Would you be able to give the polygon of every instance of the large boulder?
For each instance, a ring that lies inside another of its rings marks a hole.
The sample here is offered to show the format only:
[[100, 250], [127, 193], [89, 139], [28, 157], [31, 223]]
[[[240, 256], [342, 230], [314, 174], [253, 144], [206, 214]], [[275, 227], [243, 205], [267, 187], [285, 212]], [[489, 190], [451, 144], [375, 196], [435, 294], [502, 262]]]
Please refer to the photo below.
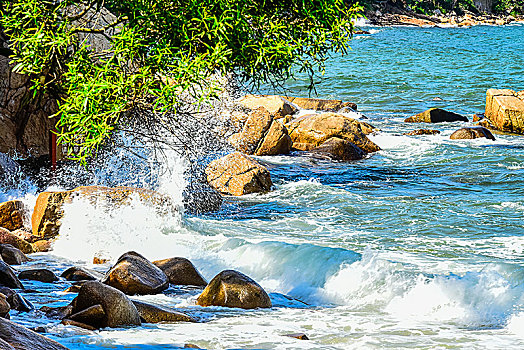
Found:
[[[140, 317], [136, 308], [129, 298], [123, 293], [115, 288], [96, 281], [88, 281], [83, 284], [77, 296], [74, 300], [72, 304], [71, 316], [67, 317], [72, 319], [74, 318], [81, 319], [85, 322], [80, 321], [96, 328], [112, 327], [137, 326], [141, 325]], [[87, 315], [92, 315], [93, 319], [88, 319]], [[100, 315], [100, 310], [103, 310], [103, 316]]]
[[195, 322], [197, 321], [188, 315], [166, 307], [143, 302], [142, 301], [132, 300], [133, 303], [137, 309], [140, 316], [143, 322], [148, 323], [158, 323], [163, 322], [168, 323], [175, 322]]
[[263, 107], [273, 116], [278, 119], [286, 116], [291, 115], [297, 112], [297, 108], [296, 108], [288, 101], [283, 98], [279, 96], [273, 95], [247, 95], [237, 101], [237, 103], [246, 108], [253, 110]]
[[280, 121], [274, 119], [273, 115], [268, 112], [263, 106], [250, 113], [250, 114], [241, 132], [233, 135], [229, 139], [230, 144], [238, 151], [245, 154], [264, 155], [271, 155], [286, 154], [290, 152], [291, 145], [291, 141], [286, 128]]
[[102, 282], [113, 287], [118, 289], [128, 295], [137, 295], [156, 294], [160, 293], [169, 287], [169, 282], [165, 273], [160, 269], [154, 265], [148, 260], [136, 252], [129, 252], [122, 255], [111, 269], [107, 273]]
[[19, 273], [18, 278], [21, 280], [30, 280], [42, 282], [46, 283], [50, 283], [58, 281], [58, 277], [54, 273], [53, 271], [43, 268], [39, 268], [37, 269], [33, 269], [25, 270]]
[[344, 102], [340, 100], [322, 99], [314, 98], [292, 97], [285, 97], [285, 99], [296, 105], [301, 109], [310, 110], [330, 112], [338, 112], [344, 108], [350, 108], [353, 110], [357, 110], [357, 104], [349, 102]]
[[272, 307], [271, 301], [264, 289], [253, 280], [247, 276], [237, 271], [231, 270], [225, 270], [215, 276], [197, 299], [197, 304], [201, 306], [218, 306], [240, 308], [246, 309], [263, 308], [268, 308]]
[[485, 115], [496, 129], [506, 132], [521, 134], [524, 134], [524, 95], [522, 92], [518, 93], [512, 90], [507, 90], [487, 89]]
[[451, 122], [455, 122], [459, 121], [468, 122], [468, 118], [464, 116], [438, 108], [432, 108], [414, 116], [408, 118], [404, 120], [404, 122], [417, 123], [432, 123]]
[[496, 139], [491, 132], [487, 129], [483, 127], [466, 127], [457, 130], [450, 135], [450, 139], [467, 139], [486, 138], [494, 141]]
[[20, 265], [31, 260], [20, 250], [9, 244], [0, 244], [0, 256], [2, 257], [3, 261], [10, 265]]
[[27, 214], [27, 210], [23, 202], [19, 200], [14, 200], [6, 202], [0, 204], [0, 227], [13, 231], [24, 227], [24, 221], [26, 221]]
[[3, 286], [16, 289], [24, 289], [23, 285], [22, 284], [16, 275], [13, 269], [3, 261], [0, 261], [0, 285]]
[[[0, 343], [0, 347], [3, 349], [30, 350], [66, 350], [68, 349], [55, 341], [8, 320], [0, 318], [0, 338], [4, 343]], [[8, 344], [11, 348], [8, 347], [4, 344]]]
[[336, 137], [332, 137], [323, 143], [319, 146], [313, 149], [311, 152], [326, 156], [329, 158], [334, 160], [347, 161], [359, 160], [364, 158], [367, 153], [354, 144], [344, 139]]
[[76, 198], [80, 197], [88, 199], [93, 204], [101, 203], [114, 205], [118, 206], [128, 204], [132, 198], [137, 198], [143, 202], [158, 207], [162, 212], [175, 210], [169, 198], [157, 192], [145, 189], [128, 187], [114, 187], [114, 188], [99, 186], [82, 186], [69, 191], [53, 191], [40, 193], [37, 199], [31, 220], [32, 224], [33, 234], [42, 238], [48, 239], [58, 235], [59, 230], [64, 213], [63, 208], [64, 204], [72, 201]]
[[4, 228], [0, 228], [0, 244], [4, 245], [7, 244], [19, 249], [23, 252], [28, 254], [34, 252], [31, 244], [12, 232], [11, 232]]
[[207, 282], [206, 281], [191, 262], [191, 261], [185, 258], [179, 257], [172, 258], [154, 261], [153, 264], [162, 270], [168, 277], [171, 284], [175, 285], [179, 285], [206, 286]]
[[272, 184], [270, 173], [266, 168], [252, 158], [238, 152], [235, 152], [219, 159], [212, 161], [208, 166], [205, 171], [208, 183], [213, 187], [223, 194], [239, 196], [252, 193], [267, 192], [271, 190]]
[[373, 132], [370, 125], [341, 114], [331, 113], [307, 115], [292, 121], [287, 125], [290, 136], [293, 142], [293, 148], [305, 151], [310, 151], [318, 147], [329, 139], [335, 137], [342, 139], [354, 144], [367, 153], [377, 152], [381, 148], [371, 141], [366, 135]]

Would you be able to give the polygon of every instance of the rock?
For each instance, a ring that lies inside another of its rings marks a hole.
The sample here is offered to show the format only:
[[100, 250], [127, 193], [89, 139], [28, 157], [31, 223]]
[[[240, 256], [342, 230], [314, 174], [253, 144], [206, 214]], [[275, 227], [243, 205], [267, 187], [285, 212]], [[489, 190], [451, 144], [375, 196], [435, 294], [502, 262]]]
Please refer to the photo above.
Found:
[[274, 117], [278, 119], [286, 116], [291, 115], [297, 112], [297, 109], [288, 101], [279, 96], [273, 95], [266, 95], [262, 96], [252, 95], [247, 95], [237, 101], [240, 105], [246, 108], [253, 110], [263, 107]]
[[4, 294], [0, 293], [0, 317], [3, 318], [9, 318], [9, 312], [11, 308], [9, 302], [8, 304], [7, 298]]
[[70, 267], [61, 274], [60, 276], [69, 281], [78, 281], [97, 280], [102, 278], [103, 276], [102, 275], [97, 273], [98, 272], [89, 271], [83, 268], [75, 267]]
[[51, 250], [52, 250], [52, 245], [51, 241], [47, 240], [39, 240], [33, 243], [32, 242], [32, 246], [33, 252], [47, 252]]
[[190, 348], [201, 349], [201, 348], [194, 344], [188, 343], [187, 342], [184, 346], [184, 348]]
[[220, 210], [223, 200], [222, 195], [208, 184], [199, 182], [192, 182], [184, 189], [183, 196], [184, 210], [192, 214], [199, 214], [216, 211]]
[[24, 289], [23, 285], [15, 274], [12, 268], [3, 261], [0, 261], [0, 285], [11, 288], [18, 289]]
[[9, 244], [1, 244], [0, 247], [0, 254], [2, 258], [7, 264], [12, 265], [21, 265], [22, 263], [30, 261], [30, 259], [20, 250], [16, 248]]
[[269, 171], [255, 160], [239, 152], [235, 152], [219, 159], [212, 161], [208, 166], [205, 171], [208, 183], [213, 187], [223, 194], [239, 196], [252, 193], [267, 192], [271, 190], [272, 184], [271, 177]]
[[122, 255], [111, 269], [107, 273], [102, 282], [113, 287], [118, 289], [128, 295], [136, 295], [157, 294], [168, 288], [169, 284], [168, 279], [164, 272], [142, 256], [135, 252], [129, 252]]
[[332, 137], [343, 139], [357, 146], [364, 151], [368, 153], [379, 151], [381, 148], [368, 139], [366, 135], [372, 132], [371, 126], [367, 124], [341, 114], [331, 113], [324, 113], [322, 114], [308, 115], [297, 119], [287, 124], [290, 136], [293, 142], [293, 148], [305, 151], [310, 151], [322, 144]]
[[161, 306], [143, 302], [135, 300], [131, 300], [137, 309], [140, 316], [143, 322], [148, 323], [157, 323], [164, 322], [168, 323], [177, 322], [196, 322], [196, 320], [189, 316], [185, 314], [166, 307]]
[[264, 155], [270, 155], [285, 154], [289, 153], [291, 146], [291, 140], [285, 127], [277, 120], [264, 108], [260, 107], [250, 114], [241, 132], [233, 135], [229, 139], [229, 143], [238, 151], [245, 154]]
[[112, 327], [137, 326], [141, 325], [140, 317], [136, 308], [129, 298], [123, 293], [117, 289], [97, 281], [88, 281], [82, 285], [78, 295], [72, 303], [72, 314], [76, 314], [93, 306], [100, 305], [105, 313], [103, 319], [98, 319], [85, 323], [96, 328]]
[[105, 264], [111, 261], [110, 260], [109, 258], [104, 258], [100, 256], [94, 256], [93, 259], [93, 264]]
[[77, 327], [93, 331], [97, 329], [97, 328], [94, 327], [86, 324], [68, 319], [63, 319], [60, 323], [67, 326], [68, 325]]
[[34, 306], [22, 296], [14, 291], [10, 288], [6, 287], [0, 287], [0, 293], [6, 296], [6, 299], [9, 304], [11, 309], [22, 312], [27, 312], [33, 310]]
[[12, 246], [21, 250], [22, 252], [27, 253], [32, 253], [33, 251], [31, 244], [4, 228], [0, 228], [0, 244], [8, 244]]
[[484, 117], [485, 119], [485, 115], [483, 114], [474, 114], [473, 118], [473, 122], [478, 122], [482, 120]]
[[458, 130], [457, 130], [451, 134], [450, 139], [467, 139], [486, 138], [491, 140], [495, 140], [495, 138], [489, 130], [483, 127], [466, 127]]
[[[291, 97], [285, 97], [285, 99], [296, 105], [302, 109], [319, 111], [332, 112], [337, 112], [344, 108], [350, 108], [356, 111], [358, 106], [354, 103], [348, 102], [344, 102], [340, 100], [321, 99], [313, 98]], [[369, 32], [361, 31], [357, 31], [353, 34], [360, 34], [358, 32], [362, 34], [369, 34]]]
[[19, 200], [14, 200], [6, 202], [0, 204], [0, 227], [13, 231], [24, 227], [24, 220], [26, 222], [27, 210], [23, 202]]
[[197, 299], [197, 304], [201, 306], [217, 306], [241, 308], [245, 309], [264, 308], [270, 308], [272, 305], [269, 297], [262, 287], [249, 277], [237, 271], [231, 270], [225, 270], [215, 276]]
[[461, 121], [468, 122], [468, 118], [464, 116], [451, 112], [438, 108], [432, 108], [428, 110], [408, 118], [404, 120], [404, 122], [419, 123], [433, 123], [450, 122], [454, 122]]
[[414, 130], [407, 133], [404, 133], [404, 135], [414, 136], [423, 135], [436, 135], [442, 133], [438, 130], [424, 129], [416, 129], [418, 130]]
[[205, 287], [208, 283], [206, 281], [191, 262], [191, 261], [185, 258], [180, 257], [172, 258], [154, 261], [153, 264], [162, 270], [168, 277], [171, 284], [176, 285], [186, 285], [201, 286]]
[[137, 197], [143, 202], [153, 205], [162, 213], [172, 212], [176, 211], [168, 197], [154, 191], [139, 188], [125, 187], [114, 187], [114, 188], [99, 186], [82, 186], [69, 191], [44, 192], [39, 194], [31, 219], [32, 223], [33, 235], [46, 239], [54, 237], [58, 234], [63, 216], [63, 205], [72, 201], [76, 198], [80, 197], [88, 199], [93, 204], [101, 203], [114, 205], [118, 206], [128, 204], [133, 197]]
[[58, 307], [54, 307], [44, 306], [40, 308], [40, 311], [45, 313], [47, 317], [51, 318], [60, 319], [64, 319], [68, 317], [72, 314], [73, 310], [73, 305], [69, 305]]
[[332, 137], [323, 143], [319, 146], [310, 151], [317, 154], [325, 155], [334, 160], [346, 161], [359, 160], [365, 157], [366, 153], [357, 146], [350, 142], [346, 140], [336, 137]]
[[31, 230], [24, 228], [20, 229], [18, 229], [14, 231], [11, 232], [12, 234], [29, 243], [33, 243], [41, 239], [42, 238], [33, 235], [31, 231]]
[[291, 334], [287, 334], [283, 336], [285, 336], [295, 338], [301, 340], [309, 340], [309, 339], [306, 334], [302, 333], [295, 333]]
[[519, 94], [512, 90], [503, 90], [489, 89], [487, 91], [485, 115], [496, 129], [501, 131], [520, 134], [524, 134], [524, 100], [519, 97]]
[[69, 316], [68, 319], [77, 322], [84, 324], [92, 325], [99, 328], [103, 321], [106, 316], [104, 309], [101, 304], [96, 304]]
[[58, 277], [51, 271], [50, 270], [41, 268], [42, 269], [32, 269], [23, 271], [19, 273], [18, 277], [22, 280], [31, 280], [38, 281], [46, 283], [51, 283], [57, 281], [58, 281]]
[[8, 320], [4, 319], [0, 319], [0, 339], [9, 344], [16, 350], [67, 350], [67, 348], [52, 340], [26, 328]]

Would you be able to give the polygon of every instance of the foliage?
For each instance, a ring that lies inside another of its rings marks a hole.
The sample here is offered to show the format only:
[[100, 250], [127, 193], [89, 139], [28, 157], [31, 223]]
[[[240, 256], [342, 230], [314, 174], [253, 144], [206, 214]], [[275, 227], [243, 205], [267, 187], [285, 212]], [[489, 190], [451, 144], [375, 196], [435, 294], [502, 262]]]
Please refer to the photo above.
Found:
[[[59, 102], [57, 130], [59, 142], [68, 145], [70, 157], [83, 161], [94, 154], [126, 120], [141, 110], [152, 111], [151, 115], [176, 114], [187, 99], [201, 103], [215, 97], [217, 90], [210, 77], [215, 73], [224, 74], [234, 71], [245, 82], [258, 86], [263, 82], [280, 82], [293, 77], [292, 66], [308, 73], [313, 85], [315, 74], [323, 73], [325, 60], [334, 52], [346, 52], [352, 29], [352, 20], [358, 16], [359, 7], [347, 5], [343, 0], [59, 0], [11, 0], [1, 7], [0, 30], [6, 34], [15, 72], [30, 75], [33, 83], [34, 98], [47, 94]], [[150, 122], [163, 123], [161, 118]], [[106, 44], [94, 45], [102, 40]]]
[[[388, 5], [400, 8], [408, 8], [417, 13], [428, 15], [433, 15], [434, 11], [438, 9], [444, 14], [453, 11], [460, 13], [466, 10], [474, 12], [478, 12], [473, 0], [385, 0], [365, 0], [361, 1], [362, 5], [368, 9], [370, 9], [374, 6], [381, 6]], [[503, 13], [524, 14], [524, 2], [521, 0], [494, 0], [492, 9], [494, 13]]]

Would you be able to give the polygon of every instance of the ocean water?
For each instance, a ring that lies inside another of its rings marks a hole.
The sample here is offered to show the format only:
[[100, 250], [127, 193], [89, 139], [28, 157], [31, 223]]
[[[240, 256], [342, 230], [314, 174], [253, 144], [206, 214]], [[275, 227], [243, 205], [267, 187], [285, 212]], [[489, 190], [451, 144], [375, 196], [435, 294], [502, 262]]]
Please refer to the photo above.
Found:
[[[350, 54], [330, 60], [326, 75], [317, 88], [320, 97], [355, 101], [370, 123], [382, 130], [370, 138], [384, 150], [358, 162], [340, 163], [315, 159], [301, 153], [259, 158], [270, 170], [276, 190], [267, 194], [226, 199], [221, 211], [200, 216], [183, 213], [168, 217], [159, 217], [153, 209], [136, 201], [131, 207], [113, 208], [95, 207], [79, 200], [67, 206], [61, 233], [51, 253], [33, 255], [34, 261], [19, 269], [43, 265], [59, 273], [74, 264], [105, 271], [110, 265], [90, 265], [95, 253], [113, 259], [129, 250], [136, 250], [150, 259], [183, 256], [190, 259], [208, 280], [223, 269], [238, 269], [258, 281], [270, 294], [274, 307], [264, 310], [205, 308], [194, 305], [199, 289], [171, 287], [166, 294], [138, 298], [182, 309], [201, 321], [195, 324], [146, 324], [138, 328], [106, 329], [93, 332], [59, 324], [37, 311], [11, 314], [13, 319], [28, 326], [44, 325], [49, 336], [72, 349], [177, 349], [188, 343], [211, 349], [524, 349], [524, 187], [521, 181], [524, 174], [524, 136], [496, 135], [497, 140], [449, 140], [449, 135], [465, 123], [419, 125], [402, 123], [404, 118], [431, 107], [441, 107], [470, 116], [483, 111], [486, 90], [492, 87], [524, 89], [524, 24], [500, 27], [448, 28], [372, 28], [372, 34], [354, 37]], [[45, 293], [21, 293], [36, 306], [59, 306], [70, 302], [76, 295], [62, 292], [69, 283], [48, 284], [26, 281], [25, 286]], [[166, 159], [172, 171], [161, 178], [157, 187], [180, 205], [186, 165], [175, 156]], [[404, 136], [404, 132], [423, 127], [441, 130], [437, 136]], [[300, 79], [287, 84], [290, 93], [304, 95], [306, 83]], [[34, 187], [25, 186], [22, 194], [29, 205], [35, 202]], [[307, 333], [309, 342], [283, 336], [299, 332]], [[21, 192], [5, 191], [2, 197], [19, 196]]]

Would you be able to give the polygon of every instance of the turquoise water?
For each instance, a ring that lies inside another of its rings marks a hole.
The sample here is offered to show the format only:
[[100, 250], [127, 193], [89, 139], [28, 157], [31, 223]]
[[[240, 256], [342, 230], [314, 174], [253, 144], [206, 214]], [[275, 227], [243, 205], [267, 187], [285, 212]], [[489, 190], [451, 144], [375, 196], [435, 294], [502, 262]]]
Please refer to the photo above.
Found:
[[[91, 332], [62, 326], [36, 312], [12, 315], [14, 319], [28, 325], [48, 325], [48, 335], [73, 349], [116, 348], [158, 349], [182, 347], [186, 342], [212, 349], [403, 349], [407, 348], [426, 349], [520, 349], [524, 347], [524, 188], [521, 182], [524, 172], [524, 140], [522, 136], [496, 135], [497, 140], [449, 140], [449, 135], [464, 123], [425, 125], [404, 124], [404, 118], [431, 107], [441, 107], [470, 116], [484, 109], [485, 91], [492, 87], [524, 89], [524, 25], [499, 27], [451, 28], [376, 28], [370, 36], [356, 36], [349, 56], [333, 59], [328, 65], [328, 72], [318, 88], [319, 96], [356, 102], [360, 109], [381, 132], [371, 137], [383, 150], [363, 160], [349, 163], [333, 163], [310, 158], [302, 154], [260, 158], [269, 168], [276, 188], [272, 193], [227, 199], [221, 212], [199, 216], [185, 214], [175, 218], [158, 218], [152, 209], [138, 203], [128, 208], [95, 208], [79, 201], [67, 207], [64, 222], [53, 255], [39, 254], [29, 266], [46, 265], [60, 272], [73, 263], [87, 266], [96, 252], [114, 258], [128, 250], [135, 249], [151, 259], [179, 256], [189, 257], [208, 280], [225, 267], [237, 269], [256, 279], [271, 295], [274, 309], [249, 311], [198, 307], [193, 304], [199, 290], [171, 288], [167, 295], [140, 298], [183, 309], [203, 321], [197, 324], [149, 325], [133, 329], [116, 329]], [[53, 294], [25, 294], [36, 306], [67, 304], [75, 295], [59, 292], [69, 285], [63, 281], [60, 285], [28, 284], [29, 288], [45, 288]], [[183, 163], [173, 158], [175, 172], [159, 183], [162, 189], [180, 201]], [[435, 128], [443, 132], [436, 136], [406, 136], [402, 133], [421, 127]], [[312, 340], [303, 342], [282, 335], [304, 331]], [[304, 94], [302, 81], [287, 84], [292, 94]], [[25, 198], [30, 204], [34, 199], [30, 192]]]

